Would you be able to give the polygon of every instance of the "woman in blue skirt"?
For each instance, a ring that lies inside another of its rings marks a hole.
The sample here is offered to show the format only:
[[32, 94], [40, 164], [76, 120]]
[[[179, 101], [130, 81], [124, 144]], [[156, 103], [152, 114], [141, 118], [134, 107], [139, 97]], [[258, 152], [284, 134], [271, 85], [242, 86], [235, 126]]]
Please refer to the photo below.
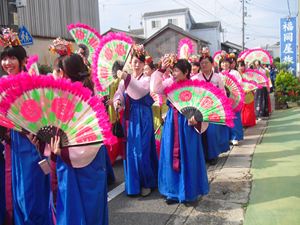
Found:
[[[161, 143], [161, 149], [159, 165], [159, 171], [158, 184], [160, 193], [166, 197], [167, 204], [170, 204], [178, 202], [187, 202], [196, 201], [199, 196], [207, 194], [209, 189], [207, 174], [201, 139], [201, 135], [196, 131], [193, 125], [198, 125], [194, 118], [188, 119], [182, 114], [168, 101], [169, 109], [165, 120]], [[191, 66], [187, 60], [181, 59], [175, 64], [172, 74], [173, 78], [169, 78], [163, 81], [162, 78], [163, 71], [170, 65], [168, 59], [164, 59], [162, 65], [162, 69], [157, 71], [152, 75], [151, 82], [151, 91], [162, 94], [165, 88], [175, 82], [180, 82], [189, 79], [191, 70]]]

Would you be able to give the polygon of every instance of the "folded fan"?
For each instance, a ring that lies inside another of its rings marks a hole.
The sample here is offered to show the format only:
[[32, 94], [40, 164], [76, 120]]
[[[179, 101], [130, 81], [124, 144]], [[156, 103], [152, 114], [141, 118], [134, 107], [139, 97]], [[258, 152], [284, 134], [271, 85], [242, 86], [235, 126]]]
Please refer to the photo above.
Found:
[[80, 82], [72, 83], [65, 79], [54, 80], [51, 76], [30, 76], [22, 74], [14, 76], [11, 84], [12, 88], [7, 91], [7, 94], [0, 103], [0, 107], [5, 114], [5, 116], [23, 129], [38, 136], [42, 140], [49, 143], [51, 137], [55, 135], [61, 136], [61, 143], [62, 147], [67, 146], [75, 146], [98, 143], [102, 142], [111, 144], [114, 140], [111, 131], [111, 126], [101, 99], [97, 97], [91, 97], [91, 93], [89, 89], [84, 88]]
[[193, 115], [198, 122], [208, 122], [220, 124], [225, 124], [231, 127], [233, 126], [234, 113], [232, 111], [231, 103], [222, 91], [213, 85], [209, 83], [202, 81], [194, 81], [189, 80], [178, 83], [175, 83], [169, 87], [164, 90], [168, 98], [175, 107], [179, 111], [185, 116], [190, 119]]
[[269, 80], [266, 75], [259, 71], [260, 70], [252, 69], [246, 69], [242, 76], [243, 78], [243, 79], [257, 83], [257, 84], [259, 88], [268, 86], [269, 84]]
[[67, 26], [67, 28], [70, 33], [75, 41], [77, 45], [81, 44], [85, 45], [88, 49], [89, 50], [88, 59], [89, 63], [92, 64], [93, 58], [93, 56], [96, 50], [100, 43], [101, 35], [93, 28], [85, 24], [79, 23], [75, 24], [71, 24]]
[[232, 103], [232, 107], [234, 111], [240, 111], [244, 103], [244, 92], [241, 86], [234, 76], [228, 73], [222, 73], [220, 74], [225, 86], [229, 91], [229, 96], [227, 96], [231, 99]]
[[27, 61], [26, 68], [28, 72], [28, 74], [33, 75], [39, 75], [39, 71], [37, 63], [38, 61], [38, 56], [36, 55], [32, 55], [34, 56], [30, 56]]
[[94, 82], [98, 91], [104, 91], [113, 81], [116, 77], [117, 70], [122, 69], [127, 58], [130, 52], [133, 41], [130, 37], [127, 36], [123, 33], [115, 33], [111, 32], [101, 38], [99, 46], [96, 51], [93, 59], [92, 70], [92, 74]]

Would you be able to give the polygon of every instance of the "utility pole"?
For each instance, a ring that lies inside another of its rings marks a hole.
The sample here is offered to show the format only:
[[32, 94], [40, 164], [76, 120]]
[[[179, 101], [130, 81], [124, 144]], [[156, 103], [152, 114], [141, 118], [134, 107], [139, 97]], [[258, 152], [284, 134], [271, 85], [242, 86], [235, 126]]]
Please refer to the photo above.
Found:
[[242, 50], [244, 50], [245, 46], [245, 10], [244, 3], [245, 5], [245, 0], [242, 0]]

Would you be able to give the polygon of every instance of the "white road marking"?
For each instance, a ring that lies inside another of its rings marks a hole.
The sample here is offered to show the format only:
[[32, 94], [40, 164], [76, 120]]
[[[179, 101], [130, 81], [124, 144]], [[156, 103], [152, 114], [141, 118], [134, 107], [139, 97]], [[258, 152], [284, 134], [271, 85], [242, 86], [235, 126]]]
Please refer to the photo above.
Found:
[[108, 202], [109, 202], [120, 194], [125, 190], [125, 184], [124, 182], [112, 190], [108, 192]]

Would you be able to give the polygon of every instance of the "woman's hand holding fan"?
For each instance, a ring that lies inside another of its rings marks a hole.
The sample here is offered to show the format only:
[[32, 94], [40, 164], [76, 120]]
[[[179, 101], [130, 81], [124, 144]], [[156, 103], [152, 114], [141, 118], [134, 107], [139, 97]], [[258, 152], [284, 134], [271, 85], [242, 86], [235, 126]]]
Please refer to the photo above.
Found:
[[222, 91], [211, 84], [203, 81], [198, 81], [186, 80], [188, 81], [176, 82], [164, 90], [168, 98], [175, 108], [183, 114], [188, 119], [191, 124], [195, 124], [195, 122], [208, 122], [212, 123], [223, 124], [232, 127], [233, 125], [234, 114], [232, 110], [231, 103]]

